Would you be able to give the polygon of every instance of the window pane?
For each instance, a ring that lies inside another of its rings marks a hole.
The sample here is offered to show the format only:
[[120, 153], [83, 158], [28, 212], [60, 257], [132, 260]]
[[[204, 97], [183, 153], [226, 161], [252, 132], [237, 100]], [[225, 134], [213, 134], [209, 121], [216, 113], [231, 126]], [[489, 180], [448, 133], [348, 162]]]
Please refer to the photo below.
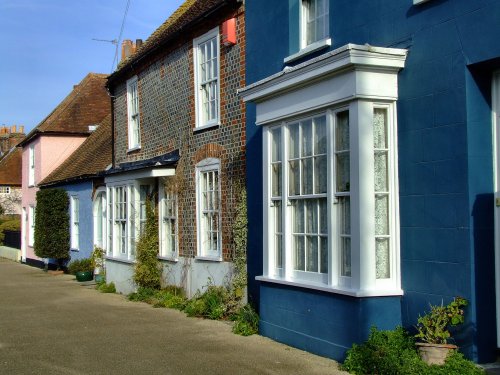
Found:
[[299, 149], [300, 141], [300, 129], [297, 123], [289, 126], [290, 133], [289, 152], [289, 157], [290, 159], [297, 158], [300, 156], [300, 147]]
[[294, 236], [294, 269], [296, 270], [305, 271], [305, 243], [304, 245], [305, 238], [302, 236]]
[[327, 193], [327, 159], [326, 155], [324, 156], [319, 156], [314, 159], [314, 163], [315, 171], [314, 169], [315, 183], [315, 194]]
[[300, 178], [299, 161], [295, 160], [296, 161], [290, 161], [289, 164], [289, 195], [300, 195]]
[[313, 136], [312, 119], [307, 119], [309, 120], [302, 121], [302, 150], [301, 155], [302, 157], [307, 156], [312, 156]]
[[282, 160], [281, 157], [281, 128], [276, 128], [272, 130], [271, 131], [272, 144], [271, 151], [271, 161], [273, 162], [277, 162]]
[[275, 200], [273, 209], [274, 213], [275, 229], [274, 227], [275, 237], [275, 244], [276, 266], [278, 268], [282, 268], [283, 251], [282, 246], [282, 219], [281, 202]]
[[318, 233], [318, 212], [317, 214], [319, 200], [313, 200], [309, 199], [305, 201], [306, 221], [306, 233]]
[[386, 151], [375, 151], [374, 158], [375, 165], [374, 166], [375, 188], [376, 192], [388, 192], [388, 155]]
[[337, 192], [346, 192], [350, 191], [350, 158], [349, 153], [343, 153], [335, 155], [337, 161], [336, 165], [337, 173]]
[[335, 133], [336, 139], [336, 151], [349, 150], [350, 139], [349, 130], [349, 111], [342, 111], [344, 112], [337, 113], [337, 117]]
[[345, 235], [349, 235], [351, 233], [350, 212], [350, 198], [348, 197], [339, 197], [338, 200], [339, 200], [340, 216], [340, 230], [341, 234]]
[[375, 235], [389, 235], [389, 199], [388, 195], [375, 195]]
[[341, 264], [341, 275], [343, 276], [350, 277], [351, 275], [351, 239], [348, 237], [342, 237], [341, 240], [341, 255], [342, 259]]
[[313, 160], [312, 158], [302, 159], [302, 194], [312, 194], [313, 192]]
[[314, 152], [316, 155], [321, 154], [326, 154], [327, 150], [326, 131], [326, 116], [322, 116], [314, 119], [315, 129], [315, 137], [314, 142], [315, 148]]
[[389, 238], [376, 238], [376, 278], [379, 279], [390, 278], [390, 259]]
[[374, 147], [377, 149], [385, 149], [388, 147], [387, 134], [387, 110], [382, 108], [375, 108], [374, 111], [373, 125], [374, 137]]
[[318, 238], [315, 236], [308, 236], [306, 237], [307, 245], [307, 266], [306, 271], [313, 272], [318, 272]]
[[274, 163], [276, 164], [272, 164], [272, 177], [271, 175], [272, 183], [272, 195], [273, 197], [277, 197], [281, 196], [281, 184], [282, 176], [281, 167], [281, 163]]
[[324, 198], [322, 199], [318, 199], [319, 203], [319, 219], [320, 223], [319, 227], [320, 229], [320, 233], [325, 234], [329, 233], [328, 232], [328, 219], [327, 204], [327, 200], [328, 199]]
[[320, 263], [321, 261], [320, 268], [320, 272], [323, 273], [328, 273], [328, 238], [324, 236], [320, 237], [319, 236], [320, 242]]
[[292, 202], [293, 214], [293, 232], [296, 233], [300, 233], [300, 234], [304, 233], [304, 201], [302, 200], [299, 200]]

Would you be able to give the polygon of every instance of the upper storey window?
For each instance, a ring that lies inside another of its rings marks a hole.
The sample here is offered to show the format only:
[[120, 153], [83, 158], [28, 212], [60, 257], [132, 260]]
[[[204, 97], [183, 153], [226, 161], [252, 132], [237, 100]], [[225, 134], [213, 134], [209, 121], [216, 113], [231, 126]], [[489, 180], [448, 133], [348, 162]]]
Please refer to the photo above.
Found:
[[217, 27], [193, 41], [194, 68], [195, 80], [196, 121], [196, 128], [219, 125], [219, 54], [220, 49], [219, 44], [219, 33]]
[[129, 149], [136, 149], [140, 147], [140, 122], [139, 103], [138, 86], [138, 82], [137, 77], [133, 77], [133, 78], [127, 81], [127, 100], [128, 122], [128, 135]]
[[304, 48], [314, 43], [327, 38], [329, 34], [329, 9], [328, 0], [302, 0], [302, 20], [301, 31], [302, 37], [301, 44], [301, 48]]

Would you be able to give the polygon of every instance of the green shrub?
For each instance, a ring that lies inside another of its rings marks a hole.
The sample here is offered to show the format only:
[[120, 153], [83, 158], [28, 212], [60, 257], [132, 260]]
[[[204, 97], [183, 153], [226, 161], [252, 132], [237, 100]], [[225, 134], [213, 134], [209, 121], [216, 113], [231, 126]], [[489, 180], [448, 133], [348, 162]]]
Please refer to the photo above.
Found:
[[146, 221], [144, 230], [139, 239], [137, 246], [136, 261], [133, 278], [134, 282], [140, 287], [156, 289], [160, 289], [161, 279], [161, 265], [158, 259], [159, 243], [158, 224], [154, 208], [150, 199], [146, 199]]
[[156, 292], [154, 295], [154, 300], [153, 307], [162, 307], [173, 308], [181, 310], [185, 307], [186, 303], [186, 299], [184, 298], [180, 288], [174, 287], [169, 287], [171, 288], [166, 288]]
[[380, 331], [372, 327], [368, 340], [364, 343], [360, 345], [354, 344], [352, 348], [348, 350], [346, 359], [341, 368], [354, 374], [371, 374], [438, 375], [475, 375], [483, 374], [485, 373], [471, 362], [464, 358], [462, 354], [455, 352], [450, 355], [443, 366], [429, 366], [421, 360], [417, 352], [413, 338], [401, 326], [391, 331]]
[[259, 317], [250, 304], [241, 307], [235, 315], [235, 322], [232, 331], [237, 334], [244, 336], [247, 336], [258, 333]]
[[92, 262], [90, 258], [82, 258], [84, 259], [80, 259], [72, 261], [68, 264], [67, 270], [70, 274], [74, 275], [78, 272], [80, 272], [93, 271], [93, 267]]
[[107, 284], [104, 282], [97, 286], [97, 290], [98, 290], [103, 293], [116, 293], [116, 291], [115, 284], [112, 282], [108, 284]]
[[4, 231], [8, 230], [13, 231], [20, 231], [21, 229], [21, 225], [19, 217], [14, 219], [10, 219], [1, 223], [0, 226], [0, 244], [4, 244], [5, 235]]
[[209, 285], [204, 293], [198, 296], [196, 296], [188, 302], [184, 310], [188, 316], [194, 316], [203, 317], [216, 320], [217, 319], [223, 319], [228, 317], [231, 311], [227, 307], [232, 305], [230, 304], [231, 296], [227, 288], [221, 286]]
[[42, 189], [37, 192], [36, 197], [37, 204], [35, 214], [34, 250], [36, 255], [41, 258], [48, 258], [57, 259], [60, 267], [64, 261], [69, 258], [70, 239], [69, 230], [69, 215], [68, 211], [69, 203], [69, 199], [65, 190], [61, 189]]
[[354, 344], [352, 348], [348, 350], [346, 359], [342, 367], [351, 373], [358, 374], [406, 374], [413, 373], [425, 364], [421, 361], [415, 349], [414, 340], [401, 326], [392, 331], [379, 331], [373, 326], [368, 339], [364, 344], [360, 345]]
[[139, 287], [137, 291], [128, 295], [128, 299], [131, 301], [138, 302], [147, 302], [152, 300], [156, 292], [156, 289], [147, 287]]

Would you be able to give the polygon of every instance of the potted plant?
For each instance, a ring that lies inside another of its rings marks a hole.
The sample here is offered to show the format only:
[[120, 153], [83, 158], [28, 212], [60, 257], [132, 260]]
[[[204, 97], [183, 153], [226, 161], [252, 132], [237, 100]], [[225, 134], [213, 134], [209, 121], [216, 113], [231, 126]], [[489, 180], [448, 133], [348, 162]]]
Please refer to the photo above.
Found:
[[455, 296], [454, 300], [444, 307], [443, 303], [437, 306], [430, 304], [430, 311], [425, 315], [418, 318], [417, 328], [418, 332], [415, 337], [423, 342], [417, 342], [419, 353], [423, 361], [429, 364], [433, 364], [442, 365], [450, 351], [456, 350], [457, 346], [453, 344], [449, 344], [448, 341], [451, 337], [449, 326], [456, 326], [464, 322], [464, 312], [463, 307], [467, 306], [467, 301], [463, 298]]
[[96, 282], [100, 282], [103, 281], [105, 274], [105, 251], [101, 247], [95, 246], [91, 256], [92, 264]]
[[93, 272], [94, 268], [92, 264], [92, 260], [89, 258], [82, 258], [84, 259], [73, 260], [68, 266], [68, 272], [76, 276], [77, 281], [81, 282], [93, 280]]

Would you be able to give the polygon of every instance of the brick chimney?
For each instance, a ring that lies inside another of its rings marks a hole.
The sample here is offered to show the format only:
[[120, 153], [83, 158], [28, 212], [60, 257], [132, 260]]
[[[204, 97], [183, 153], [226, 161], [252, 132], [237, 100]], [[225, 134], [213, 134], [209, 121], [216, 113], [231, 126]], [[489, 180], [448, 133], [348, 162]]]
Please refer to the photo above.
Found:
[[137, 49], [141, 47], [143, 42], [142, 39], [136, 39], [135, 44], [132, 40], [126, 39], [122, 41], [121, 57], [121, 61], [125, 60], [126, 59], [132, 55], [137, 51]]

